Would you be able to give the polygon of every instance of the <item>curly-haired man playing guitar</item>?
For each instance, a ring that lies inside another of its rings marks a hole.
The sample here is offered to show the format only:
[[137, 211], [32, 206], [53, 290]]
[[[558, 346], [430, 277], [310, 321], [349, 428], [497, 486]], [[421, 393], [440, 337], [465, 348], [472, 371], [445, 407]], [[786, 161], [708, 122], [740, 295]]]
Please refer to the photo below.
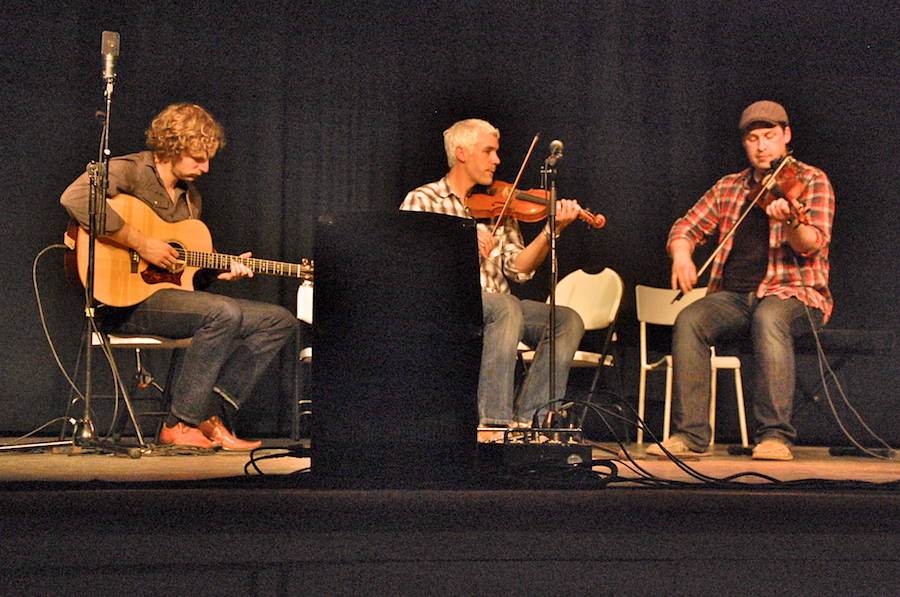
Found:
[[[187, 348], [178, 378], [173, 381], [171, 412], [159, 436], [159, 443], [205, 448], [220, 447], [234, 451], [257, 448], [261, 443], [240, 440], [230, 433], [218, 416], [224, 399], [239, 408], [271, 362], [296, 332], [297, 320], [285, 307], [164, 285], [139, 302], [129, 306], [102, 306], [97, 309], [97, 319], [108, 332], [193, 339]], [[159, 114], [146, 132], [149, 150], [111, 159], [108, 170], [108, 198], [127, 193], [146, 205], [164, 222], [173, 223], [201, 217], [202, 199], [193, 182], [209, 170], [209, 162], [225, 142], [222, 126], [204, 109], [194, 104], [174, 104]], [[177, 267], [184, 259], [168, 241], [147, 235], [111, 207], [107, 210], [106, 229], [100, 232], [102, 239], [131, 249], [144, 261], [165, 271]], [[84, 229], [89, 225], [89, 176], [85, 172], [64, 191], [60, 202]], [[244, 260], [235, 258], [217, 277], [228, 281], [254, 275]], [[251, 253], [244, 253], [239, 258], [249, 258]], [[205, 269], [197, 277], [204, 277]]]

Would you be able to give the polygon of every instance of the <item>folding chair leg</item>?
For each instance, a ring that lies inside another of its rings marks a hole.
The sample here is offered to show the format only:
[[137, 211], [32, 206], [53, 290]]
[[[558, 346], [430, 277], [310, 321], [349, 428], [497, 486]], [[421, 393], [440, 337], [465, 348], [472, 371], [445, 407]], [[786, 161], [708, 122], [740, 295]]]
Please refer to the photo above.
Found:
[[711, 431], [709, 447], [712, 447], [715, 443], [715, 418], [716, 408], [717, 386], [717, 379], [718, 369], [713, 368], [711, 371], [710, 392], [709, 417], [709, 422]]
[[642, 367], [640, 374], [638, 405], [638, 416], [639, 420], [636, 435], [636, 442], [639, 444], [643, 444], [644, 438], [644, 429], [643, 427], [645, 411], [646, 389], [646, 378], [647, 370]]
[[669, 438], [671, 421], [672, 400], [673, 388], [673, 373], [671, 365], [668, 365], [666, 372], [666, 390], [664, 411], [663, 432], [663, 442]]
[[307, 362], [299, 359], [296, 365], [295, 384], [292, 409], [291, 436], [291, 440], [296, 442], [300, 440], [301, 436], [301, 424], [303, 417], [308, 416], [312, 414], [312, 401], [308, 398], [303, 397], [307, 385], [306, 383], [307, 377], [304, 373], [304, 369], [310, 365]]
[[[748, 434], [744, 401], [741, 372], [740, 368], [734, 368], [735, 384], [735, 388], [737, 399], [738, 414], [742, 443], [742, 447], [746, 448], [749, 447]], [[718, 369], [713, 369], [711, 380], [710, 410], [709, 413], [710, 419], [711, 437], [710, 446], [714, 445], [715, 441], [715, 418], [717, 394], [717, 377]]]
[[[133, 378], [132, 384], [125, 384], [122, 379], [118, 364], [114, 356], [111, 356], [110, 363], [114, 370], [114, 377], [119, 387], [122, 394], [122, 399], [134, 427], [137, 439], [140, 446], [145, 447], [146, 443], [142, 434], [138, 420], [131, 401], [131, 393], [137, 384], [137, 377]], [[117, 415], [117, 419], [113, 424], [113, 436], [117, 442], [121, 436], [122, 429], [124, 426], [123, 413], [119, 412]], [[126, 387], [126, 385], [131, 385], [131, 387]]]
[[742, 447], [746, 448], [749, 447], [748, 436], [742, 382], [741, 372], [740, 369], [735, 369], [735, 382], [738, 406], [738, 412], [742, 441]]

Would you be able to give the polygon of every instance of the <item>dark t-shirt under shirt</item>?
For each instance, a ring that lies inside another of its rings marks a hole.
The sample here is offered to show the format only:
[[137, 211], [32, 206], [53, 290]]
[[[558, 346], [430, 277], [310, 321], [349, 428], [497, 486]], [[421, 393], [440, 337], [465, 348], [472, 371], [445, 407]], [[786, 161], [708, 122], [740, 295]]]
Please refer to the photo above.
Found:
[[769, 217], [762, 208], [752, 207], [734, 234], [732, 249], [724, 265], [723, 274], [723, 289], [738, 292], [753, 292], [757, 290], [767, 271], [769, 255]]

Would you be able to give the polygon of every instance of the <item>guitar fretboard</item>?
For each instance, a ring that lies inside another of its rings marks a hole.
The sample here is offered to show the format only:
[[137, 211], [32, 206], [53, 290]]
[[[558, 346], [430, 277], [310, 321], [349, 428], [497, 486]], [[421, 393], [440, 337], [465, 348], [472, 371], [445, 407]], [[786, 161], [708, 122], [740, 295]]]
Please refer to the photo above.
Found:
[[275, 275], [298, 278], [313, 279], [313, 265], [306, 260], [299, 264], [288, 263], [216, 253], [185, 251], [183, 256], [187, 266], [220, 270], [228, 270], [232, 260], [247, 266], [255, 273]]

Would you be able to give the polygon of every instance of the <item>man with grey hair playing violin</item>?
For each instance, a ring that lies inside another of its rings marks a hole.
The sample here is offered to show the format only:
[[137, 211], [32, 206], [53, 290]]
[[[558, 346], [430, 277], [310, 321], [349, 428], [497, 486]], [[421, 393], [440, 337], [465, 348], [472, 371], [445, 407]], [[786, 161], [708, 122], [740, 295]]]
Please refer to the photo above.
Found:
[[660, 445], [649, 446], [646, 454], [679, 456], [704, 454], [712, 438], [709, 422], [710, 384], [710, 346], [750, 333], [756, 364], [754, 411], [757, 424], [752, 458], [762, 460], [790, 460], [797, 433], [791, 423], [795, 385], [794, 337], [825, 325], [834, 305], [828, 286], [829, 254], [835, 203], [833, 189], [824, 171], [792, 159], [787, 148], [792, 136], [785, 108], [772, 101], [757, 101], [745, 109], [738, 123], [750, 168], [721, 178], [670, 230], [667, 249], [672, 259], [671, 287], [687, 294], [697, 283], [698, 271], [692, 257], [694, 249], [718, 231], [719, 246], [713, 254], [707, 296], [682, 309], [673, 328], [672, 349], [674, 374], [673, 435]]
[[[515, 376], [518, 343], [523, 341], [534, 348], [542, 340], [550, 312], [547, 303], [519, 299], [511, 293], [508, 278], [520, 283], [529, 280], [548, 254], [551, 232], [548, 226], [525, 246], [517, 220], [505, 214], [494, 227], [479, 221], [477, 228], [483, 310], [483, 347], [478, 390], [478, 406], [480, 427], [513, 428], [529, 428], [537, 412], [547, 403], [549, 394], [549, 350], [539, 350], [530, 370], [530, 380], [517, 400], [515, 396]], [[469, 194], [476, 185], [491, 186], [499, 162], [499, 131], [485, 120], [469, 119], [455, 123], [443, 133], [450, 170], [444, 178], [411, 191], [403, 201], [400, 210], [430, 212], [463, 218], [475, 219], [468, 206]], [[571, 361], [584, 333], [584, 325], [579, 315], [569, 308], [556, 306], [554, 398], [562, 399], [565, 394]], [[583, 211], [574, 200], [558, 200], [555, 235], [559, 233]], [[484, 431], [478, 436], [482, 441], [502, 438], [502, 431]]]

